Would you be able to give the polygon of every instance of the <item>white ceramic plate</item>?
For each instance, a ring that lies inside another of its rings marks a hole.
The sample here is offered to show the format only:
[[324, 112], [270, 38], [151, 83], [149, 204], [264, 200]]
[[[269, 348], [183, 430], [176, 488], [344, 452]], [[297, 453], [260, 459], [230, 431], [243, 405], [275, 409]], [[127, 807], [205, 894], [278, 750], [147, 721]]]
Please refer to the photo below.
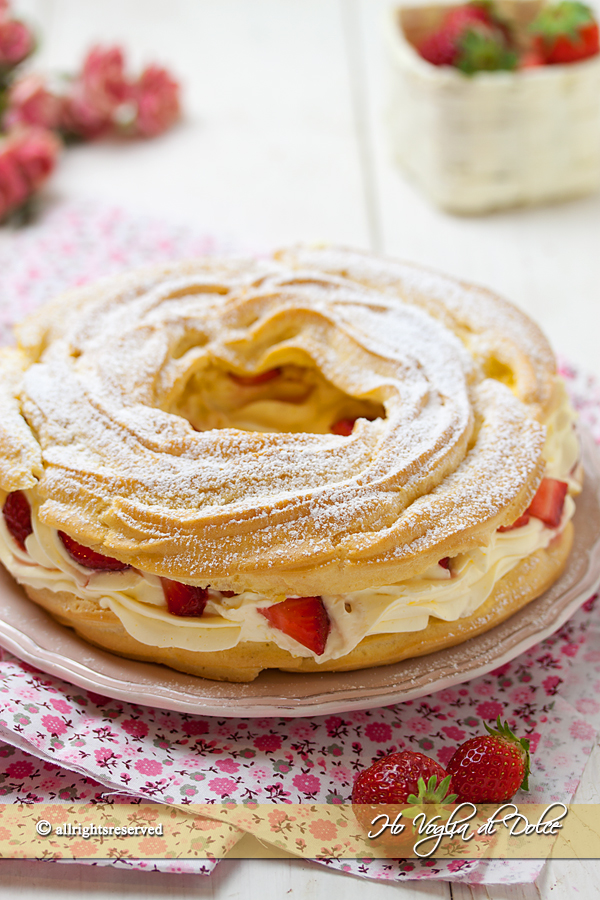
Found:
[[219, 716], [307, 716], [382, 706], [417, 698], [482, 675], [510, 660], [557, 630], [600, 585], [600, 454], [590, 434], [582, 432], [583, 456], [586, 480], [583, 494], [578, 498], [575, 519], [575, 542], [565, 572], [546, 593], [488, 632], [449, 649], [388, 666], [344, 673], [300, 674], [266, 671], [250, 684], [221, 683], [179, 673], [163, 666], [126, 660], [89, 645], [30, 601], [4, 570], [0, 571], [0, 644], [34, 666], [74, 684], [117, 699], [181, 711]]

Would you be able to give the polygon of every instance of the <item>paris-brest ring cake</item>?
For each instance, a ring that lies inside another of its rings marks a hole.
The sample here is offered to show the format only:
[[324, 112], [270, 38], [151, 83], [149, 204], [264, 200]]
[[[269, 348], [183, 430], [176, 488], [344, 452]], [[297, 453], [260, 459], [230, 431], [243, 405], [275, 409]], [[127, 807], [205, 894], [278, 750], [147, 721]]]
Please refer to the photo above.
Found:
[[490, 292], [405, 264], [343, 249], [297, 247], [260, 260], [203, 259], [134, 272], [65, 294], [25, 320], [18, 329], [18, 345], [0, 351], [0, 558], [31, 599], [90, 642], [126, 657], [156, 662], [216, 680], [251, 681], [266, 667], [298, 672], [348, 670], [387, 664], [459, 643], [496, 625], [544, 591], [560, 575], [572, 544], [574, 500], [582, 479], [574, 417], [545, 338], [525, 315]]

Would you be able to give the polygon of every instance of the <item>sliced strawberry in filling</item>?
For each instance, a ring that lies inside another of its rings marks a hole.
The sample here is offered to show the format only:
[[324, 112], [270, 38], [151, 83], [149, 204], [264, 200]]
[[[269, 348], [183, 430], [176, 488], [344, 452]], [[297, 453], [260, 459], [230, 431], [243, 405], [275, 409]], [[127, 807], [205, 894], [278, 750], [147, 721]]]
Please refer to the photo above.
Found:
[[281, 375], [281, 368], [275, 368], [253, 376], [244, 376], [233, 373], [229, 373], [229, 377], [237, 384], [244, 387], [249, 387], [261, 385], [267, 383]]
[[162, 585], [169, 612], [173, 615], [183, 617], [202, 617], [208, 598], [208, 589], [189, 585], [168, 579], [162, 578]]
[[450, 569], [450, 557], [446, 557], [439, 560], [438, 564], [445, 569], [448, 570]]
[[352, 418], [343, 418], [338, 420], [331, 425], [329, 429], [331, 433], [343, 436], [348, 436], [351, 434], [358, 419], [363, 418], [370, 422], [380, 417], [376, 415], [372, 416], [366, 415], [362, 415]]
[[290, 598], [265, 608], [261, 608], [257, 611], [265, 616], [271, 625], [314, 652], [318, 656], [323, 654], [331, 627], [331, 623], [321, 597], [312, 597]]
[[568, 483], [552, 478], [543, 478], [541, 483], [527, 511], [532, 516], [539, 519], [550, 528], [556, 528], [560, 523], [564, 504], [568, 488]]
[[65, 548], [73, 559], [81, 565], [87, 568], [102, 571], [120, 571], [131, 568], [128, 564], [124, 563], [119, 560], [101, 554], [79, 543], [61, 530], [58, 534]]
[[31, 520], [31, 511], [29, 503], [26, 496], [23, 491], [18, 490], [8, 494], [2, 510], [6, 526], [9, 532], [19, 547], [25, 551], [25, 540], [33, 531]]
[[356, 420], [351, 418], [343, 418], [334, 423], [330, 427], [330, 432], [337, 435], [344, 436], [348, 436], [352, 433]]
[[497, 530], [501, 533], [507, 532], [516, 529], [523, 527], [528, 524], [530, 520], [530, 516], [527, 511], [517, 519], [509, 526], [500, 526]]

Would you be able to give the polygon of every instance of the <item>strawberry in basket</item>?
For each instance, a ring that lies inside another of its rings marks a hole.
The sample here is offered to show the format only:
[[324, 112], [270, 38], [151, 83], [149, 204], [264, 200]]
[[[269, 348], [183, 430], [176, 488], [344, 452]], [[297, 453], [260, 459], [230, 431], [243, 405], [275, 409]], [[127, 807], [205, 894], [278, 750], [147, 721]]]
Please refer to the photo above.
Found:
[[533, 50], [545, 65], [577, 62], [595, 55], [599, 52], [599, 28], [591, 8], [577, 0], [562, 0], [558, 3], [548, 6], [541, 11], [530, 27], [533, 38]]
[[446, 13], [440, 27], [422, 42], [417, 49], [420, 55], [430, 63], [437, 66], [449, 65], [459, 69], [466, 74], [472, 74], [478, 71], [490, 71], [516, 68], [518, 59], [513, 44], [510, 26], [498, 16], [489, 0], [472, 0], [474, 1], [451, 9]]

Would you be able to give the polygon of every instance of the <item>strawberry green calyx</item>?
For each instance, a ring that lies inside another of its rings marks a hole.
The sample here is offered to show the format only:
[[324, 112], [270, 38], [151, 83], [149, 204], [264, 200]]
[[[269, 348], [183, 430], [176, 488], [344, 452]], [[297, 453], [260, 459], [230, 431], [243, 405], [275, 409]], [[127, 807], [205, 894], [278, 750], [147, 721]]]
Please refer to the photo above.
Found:
[[486, 16], [490, 21], [494, 18], [496, 14], [495, 7], [492, 0], [469, 0], [467, 5], [476, 9], [480, 9]]
[[483, 27], [470, 27], [461, 37], [458, 44], [458, 53], [454, 65], [466, 75], [471, 75], [481, 71], [513, 70], [517, 67], [518, 61], [517, 53], [507, 46], [504, 36], [494, 29]]
[[487, 723], [484, 723], [486, 729], [490, 736], [497, 737], [519, 746], [523, 754], [524, 770], [523, 779], [519, 789], [529, 791], [528, 778], [530, 771], [530, 763], [529, 740], [524, 738], [518, 739], [506, 721], [502, 724], [499, 714], [494, 728], [490, 727]]
[[423, 778], [419, 776], [418, 783], [418, 795], [412, 794], [407, 797], [407, 802], [411, 804], [441, 804], [443, 803], [450, 804], [456, 800], [457, 794], [447, 794], [451, 779], [450, 775], [446, 776], [438, 785], [438, 779], [436, 775], [432, 775], [426, 784]]
[[550, 5], [543, 9], [529, 27], [530, 32], [541, 37], [546, 44], [551, 45], [562, 35], [567, 35], [575, 41], [581, 40], [580, 35], [580, 29], [595, 21], [594, 15], [590, 7], [578, 0], [562, 0], [558, 4]]

